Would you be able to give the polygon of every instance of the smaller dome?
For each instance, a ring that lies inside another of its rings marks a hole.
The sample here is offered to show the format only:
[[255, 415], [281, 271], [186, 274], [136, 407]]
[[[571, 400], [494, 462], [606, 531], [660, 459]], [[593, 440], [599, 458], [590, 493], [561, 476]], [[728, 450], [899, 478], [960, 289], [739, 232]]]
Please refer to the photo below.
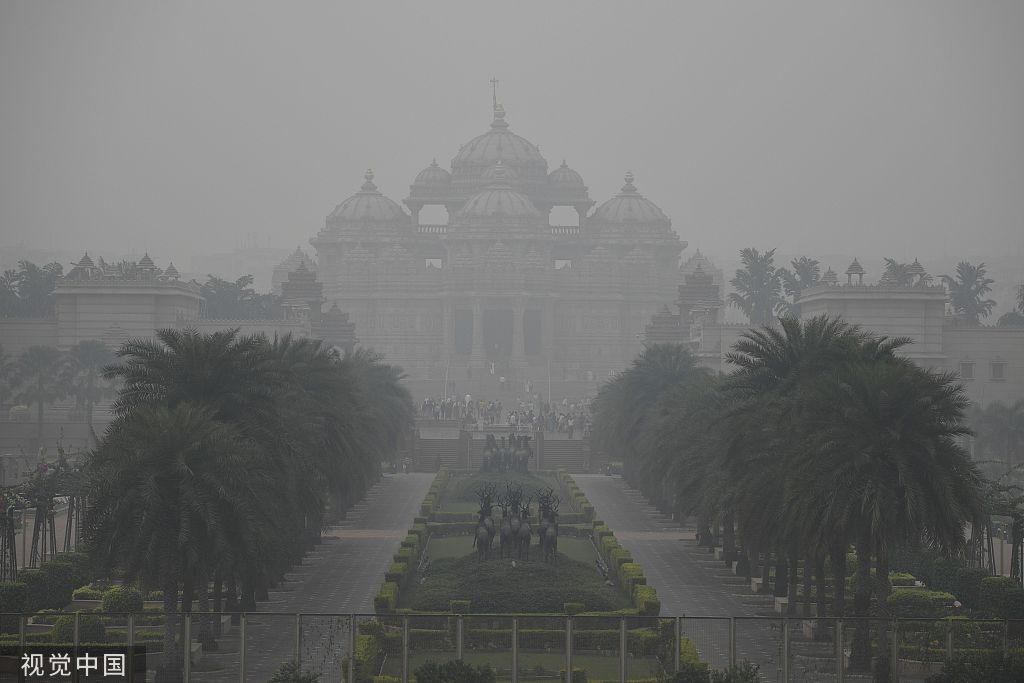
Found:
[[169, 280], [176, 280], [180, 278], [180, 274], [179, 273], [172, 262], [170, 262], [167, 268], [162, 275]]
[[399, 204], [381, 194], [373, 182], [374, 175], [372, 170], [367, 170], [364, 183], [360, 191], [337, 206], [328, 217], [328, 223], [343, 222], [408, 222], [409, 217]]
[[567, 166], [566, 162], [563, 160], [561, 166], [553, 171], [548, 176], [548, 181], [553, 185], [579, 187], [584, 186], [584, 181], [579, 173]]
[[846, 272], [847, 275], [864, 275], [865, 271], [859, 262], [856, 257], [854, 259], [847, 269]]
[[414, 181], [414, 185], [445, 186], [451, 183], [451, 176], [449, 172], [437, 164], [436, 159], [434, 159], [430, 166], [421, 171], [416, 177]]
[[838, 277], [835, 271], [830, 267], [829, 267], [821, 278], [821, 282], [828, 285], [835, 285], [838, 281]]
[[632, 172], [627, 172], [624, 185], [618, 195], [599, 206], [588, 222], [611, 224], [636, 223], [670, 226], [670, 220], [658, 206], [638, 193], [637, 189], [633, 184], [634, 178]]
[[527, 196], [513, 190], [508, 183], [509, 170], [500, 160], [489, 170], [491, 182], [486, 189], [472, 197], [457, 214], [461, 218], [509, 218], [519, 220], [527, 219], [532, 220], [541, 218], [540, 213]]
[[907, 271], [909, 274], [917, 276], [924, 275], [926, 272], [919, 260], [915, 258], [915, 260], [909, 267]]
[[155, 264], [149, 256], [147, 251], [138, 263], [138, 267], [141, 269], [156, 269]]

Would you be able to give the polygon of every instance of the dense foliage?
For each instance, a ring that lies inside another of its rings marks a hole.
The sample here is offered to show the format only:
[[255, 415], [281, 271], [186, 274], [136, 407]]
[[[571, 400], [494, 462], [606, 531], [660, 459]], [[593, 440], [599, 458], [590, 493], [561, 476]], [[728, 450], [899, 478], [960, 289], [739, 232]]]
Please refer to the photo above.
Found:
[[[128, 581], [140, 581], [146, 589], [162, 588], [167, 617], [165, 635], [166, 669], [173, 673], [177, 599], [187, 611], [196, 597], [200, 611], [209, 611], [208, 585], [212, 579], [216, 607], [226, 584], [228, 605], [248, 609], [316, 540], [327, 517], [344, 510], [378, 478], [381, 461], [393, 457], [397, 437], [411, 424], [413, 410], [410, 397], [400, 382], [402, 372], [363, 350], [343, 357], [309, 339], [240, 337], [235, 330], [204, 335], [192, 330], [160, 330], [154, 340], [130, 340], [116, 352], [120, 362], [105, 369], [105, 377], [123, 382], [113, 406], [115, 418], [87, 462], [88, 492], [87, 528], [92, 551], [105, 570], [120, 570]], [[200, 623], [199, 638], [208, 640], [212, 624]]]
[[479, 563], [474, 553], [461, 558], [442, 558], [433, 561], [425, 581], [414, 588], [409, 604], [414, 609], [424, 611], [448, 611], [452, 595], [469, 602], [472, 613], [493, 613], [509, 611], [528, 612], [562, 613], [566, 602], [582, 603], [585, 611], [612, 611], [630, 606], [630, 602], [614, 588], [606, 585], [593, 566], [561, 556], [556, 564], [544, 563], [541, 558], [517, 562], [515, 567], [508, 561]]
[[56, 286], [57, 279], [63, 274], [63, 267], [60, 263], [54, 262], [41, 267], [24, 260], [19, 262], [17, 270], [6, 270], [0, 277], [0, 318], [20, 317], [25, 318], [40, 318], [52, 314], [54, 302], [51, 295]]
[[[730, 560], [738, 558], [750, 577], [760, 575], [767, 587], [774, 566], [775, 594], [785, 596], [796, 586], [798, 562], [805, 564], [805, 601], [810, 600], [809, 579], [813, 571], [818, 617], [828, 613], [825, 584], [828, 572], [834, 587], [832, 612], [846, 615], [847, 549], [855, 547], [854, 616], [867, 617], [874, 602], [883, 609], [891, 590], [887, 580], [872, 581], [872, 573], [888, 578], [890, 552], [906, 545], [925, 545], [950, 554], [964, 549], [963, 524], [979, 520], [982, 510], [980, 474], [959, 443], [969, 432], [963, 422], [968, 399], [954, 377], [925, 370], [895, 355], [909, 340], [877, 338], [836, 319], [820, 317], [803, 322], [790, 317], [744, 334], [725, 358], [736, 372], [719, 378], [699, 368], [684, 347], [649, 345], [629, 369], [604, 386], [595, 402], [598, 436], [625, 459], [625, 476], [656, 502], [699, 517], [702, 542], [721, 541]], [[871, 657], [867, 629], [858, 627], [853, 640], [853, 666], [866, 667]], [[790, 614], [796, 614], [797, 600], [789, 601]]]

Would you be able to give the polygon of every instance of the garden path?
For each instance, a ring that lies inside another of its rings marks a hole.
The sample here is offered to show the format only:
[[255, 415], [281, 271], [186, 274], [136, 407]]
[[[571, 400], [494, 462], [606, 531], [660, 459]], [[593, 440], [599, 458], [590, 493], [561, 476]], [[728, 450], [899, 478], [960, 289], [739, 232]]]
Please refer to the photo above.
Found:
[[754, 620], [756, 616], [774, 615], [772, 599], [751, 594], [749, 588], [703, 548], [697, 547], [693, 528], [685, 529], [651, 505], [641, 493], [628, 487], [621, 477], [600, 475], [572, 475], [594, 507], [597, 518], [604, 521], [643, 568], [649, 584], [655, 587], [661, 602], [661, 615], [666, 616], [684, 616], [682, 630], [695, 644], [703, 660], [720, 669], [728, 664], [729, 624], [727, 620], [713, 620], [708, 617], [748, 617], [737, 621], [737, 658], [760, 664], [764, 674], [779, 667], [781, 629], [779, 622]]
[[[348, 650], [347, 618], [315, 615], [369, 614], [373, 613], [373, 599], [400, 543], [410, 528], [433, 478], [434, 474], [385, 475], [349, 513], [346, 520], [325, 532], [323, 542], [286, 575], [286, 582], [269, 592], [270, 601], [258, 603], [257, 610], [273, 614], [253, 614], [247, 618], [246, 681], [267, 681], [281, 664], [291, 659], [295, 640], [295, 613], [303, 613], [300, 641], [303, 665], [321, 673], [323, 681], [341, 681], [341, 658]], [[206, 655], [193, 671], [192, 682], [209, 683], [238, 680], [238, 628], [222, 639], [220, 652]]]

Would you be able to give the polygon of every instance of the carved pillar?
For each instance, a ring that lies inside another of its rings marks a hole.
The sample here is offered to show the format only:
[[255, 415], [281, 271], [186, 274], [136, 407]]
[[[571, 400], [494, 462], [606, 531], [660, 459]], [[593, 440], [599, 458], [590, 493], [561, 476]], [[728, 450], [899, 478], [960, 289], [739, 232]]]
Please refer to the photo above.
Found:
[[515, 306], [514, 315], [512, 354], [511, 361], [513, 368], [521, 369], [527, 367], [524, 345], [524, 307], [522, 301], [518, 300]]
[[470, 357], [470, 366], [476, 368], [480, 368], [484, 367], [484, 361], [485, 357], [483, 344], [482, 315], [482, 306], [481, 302], [477, 297], [473, 304], [473, 332], [472, 349]]

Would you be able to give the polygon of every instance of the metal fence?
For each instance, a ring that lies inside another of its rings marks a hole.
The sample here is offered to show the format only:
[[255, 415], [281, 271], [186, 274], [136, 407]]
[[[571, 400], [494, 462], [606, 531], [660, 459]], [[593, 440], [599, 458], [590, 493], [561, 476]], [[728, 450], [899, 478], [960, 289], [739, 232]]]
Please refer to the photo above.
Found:
[[[31, 615], [0, 614], [0, 645], [6, 658], [38, 647], [145, 646], [147, 656], [131, 680], [153, 680], [158, 669], [180, 672], [173, 680], [206, 683], [268, 681], [282, 666], [290, 664], [320, 675], [321, 682], [408, 683], [423, 664], [455, 660], [495, 668], [497, 680], [518, 683], [566, 680], [565, 672], [573, 671], [572, 681], [654, 681], [678, 671], [682, 662], [700, 661], [717, 670], [745, 661], [757, 665], [761, 681], [788, 683], [872, 681], [875, 668], [887, 670], [891, 682], [916, 683], [939, 671], [944, 661], [958, 655], [999, 655], [1024, 649], [1024, 622], [973, 620], [959, 618], [875, 620], [762, 617], [675, 617], [417, 614], [413, 615], [240, 613], [192, 613], [168, 631], [163, 613], [112, 614], [43, 612]], [[12, 669], [8, 661], [0, 669], [1, 683]]]

